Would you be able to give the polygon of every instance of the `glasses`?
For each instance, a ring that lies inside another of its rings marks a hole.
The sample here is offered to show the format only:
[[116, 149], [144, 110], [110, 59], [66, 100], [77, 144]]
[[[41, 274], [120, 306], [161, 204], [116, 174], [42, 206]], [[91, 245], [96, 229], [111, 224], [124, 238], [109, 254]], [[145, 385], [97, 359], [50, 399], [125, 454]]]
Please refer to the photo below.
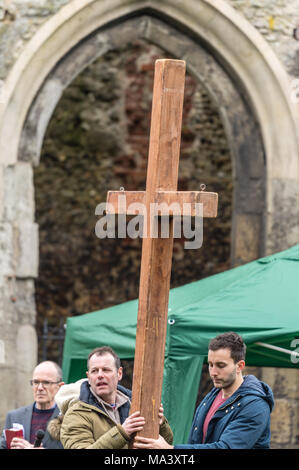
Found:
[[60, 381], [55, 382], [47, 381], [31, 380], [30, 381], [31, 386], [36, 387], [37, 387], [41, 384], [42, 386], [46, 388], [51, 386], [51, 385], [60, 383]]

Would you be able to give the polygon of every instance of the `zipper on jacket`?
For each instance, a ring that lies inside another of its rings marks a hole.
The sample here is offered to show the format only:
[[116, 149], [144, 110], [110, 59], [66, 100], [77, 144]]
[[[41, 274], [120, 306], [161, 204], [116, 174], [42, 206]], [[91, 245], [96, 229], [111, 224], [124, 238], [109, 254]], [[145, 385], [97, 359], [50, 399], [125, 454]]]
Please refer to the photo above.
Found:
[[223, 410], [231, 405], [241, 397], [243, 396], [241, 395], [237, 395], [236, 398], [223, 406], [218, 408], [212, 417], [209, 423], [206, 434], [205, 439], [203, 443], [205, 443], [207, 439], [208, 435], [208, 433], [210, 425], [214, 418], [220, 419], [216, 417], [216, 415], [218, 411]]
[[227, 407], [231, 405], [241, 397], [241, 395], [238, 395], [234, 400], [229, 402], [230, 403], [225, 404], [217, 409], [215, 413], [216, 415], [216, 412], [220, 410], [224, 410]]

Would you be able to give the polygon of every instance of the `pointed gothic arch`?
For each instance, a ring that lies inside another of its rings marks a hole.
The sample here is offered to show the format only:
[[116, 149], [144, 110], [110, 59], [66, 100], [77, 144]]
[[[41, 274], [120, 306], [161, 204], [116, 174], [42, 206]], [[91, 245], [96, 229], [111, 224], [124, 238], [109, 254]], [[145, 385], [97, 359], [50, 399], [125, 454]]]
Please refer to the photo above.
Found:
[[[44, 24], [30, 41], [12, 69], [5, 83], [4, 101], [0, 116], [0, 153], [4, 165], [14, 165], [22, 156], [24, 149], [24, 127], [28, 126], [28, 114], [42, 90], [51, 93], [53, 106], [48, 106], [48, 112], [43, 112], [36, 127], [35, 144], [35, 154], [40, 146], [43, 133], [54, 107], [69, 79], [95, 58], [93, 53], [82, 62], [77, 64], [77, 70], [70, 72], [68, 79], [48, 81], [54, 69], [71, 54], [73, 50], [98, 31], [103, 33], [116, 25], [124, 24], [130, 19], [143, 16], [160, 19], [183, 34], [186, 41], [186, 48], [182, 44], [175, 53], [186, 60], [190, 71], [199, 79], [203, 79], [211, 94], [219, 104], [228, 134], [238, 140], [236, 129], [238, 122], [230, 119], [221, 102], [221, 90], [215, 91], [201, 74], [200, 68], [203, 64], [188, 46], [188, 40], [205, 48], [226, 73], [226, 86], [231, 80], [245, 96], [248, 104], [247, 110], [258, 124], [254, 132], [260, 135], [263, 149], [255, 149], [260, 157], [253, 159], [247, 158], [249, 165], [242, 174], [251, 173], [251, 181], [256, 179], [256, 172], [261, 172], [261, 151], [265, 154], [266, 167], [264, 176], [267, 193], [260, 195], [260, 188], [253, 184], [243, 200], [243, 206], [248, 198], [263, 198], [264, 206], [257, 211], [263, 212], [263, 224], [255, 217], [248, 224], [242, 215], [243, 209], [235, 211], [240, 217], [234, 219], [234, 232], [242, 231], [244, 237], [251, 225], [264, 241], [262, 249], [251, 253], [256, 256], [273, 250], [272, 226], [275, 222], [273, 185], [285, 191], [286, 182], [294, 186], [299, 177], [299, 165], [297, 156], [298, 136], [295, 105], [291, 101], [291, 87], [286, 73], [269, 46], [251, 25], [223, 0], [191, 0], [187, 2], [169, 1], [112, 0], [108, 2], [92, 0], [73, 0]], [[155, 41], [155, 28], [147, 23], [142, 32], [139, 27], [137, 32]], [[245, 164], [245, 159], [237, 159], [241, 152], [250, 152], [250, 147], [237, 150], [235, 163], [236, 171]], [[97, 54], [104, 53], [108, 46], [104, 38], [99, 41]], [[237, 191], [234, 202], [238, 205], [242, 199]], [[236, 151], [231, 137], [232, 152]], [[252, 138], [254, 146], [259, 139]], [[249, 244], [245, 241], [241, 250]], [[232, 256], [238, 261], [239, 254]], [[163, 46], [167, 51], [167, 40]], [[233, 251], [238, 249], [236, 242]], [[247, 213], [257, 212], [250, 209]], [[254, 128], [253, 118], [250, 122]], [[241, 185], [244, 189], [244, 180]]]

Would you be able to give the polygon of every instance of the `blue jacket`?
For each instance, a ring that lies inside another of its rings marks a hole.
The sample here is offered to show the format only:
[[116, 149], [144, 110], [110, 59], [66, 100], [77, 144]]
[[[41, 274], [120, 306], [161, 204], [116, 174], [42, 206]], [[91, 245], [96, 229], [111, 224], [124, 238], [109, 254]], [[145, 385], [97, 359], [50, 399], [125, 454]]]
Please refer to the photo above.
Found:
[[203, 432], [203, 426], [206, 415], [217, 394], [219, 393], [219, 388], [213, 388], [207, 395], [197, 408], [188, 440], [188, 444], [184, 445], [176, 445], [175, 448], [186, 449], [245, 449], [270, 448], [270, 414], [274, 406], [274, 400], [271, 388], [265, 383], [260, 381], [253, 375], [244, 376], [244, 380], [242, 384], [233, 395], [228, 398], [217, 410], [211, 420], [208, 427], [205, 442], [202, 444]]

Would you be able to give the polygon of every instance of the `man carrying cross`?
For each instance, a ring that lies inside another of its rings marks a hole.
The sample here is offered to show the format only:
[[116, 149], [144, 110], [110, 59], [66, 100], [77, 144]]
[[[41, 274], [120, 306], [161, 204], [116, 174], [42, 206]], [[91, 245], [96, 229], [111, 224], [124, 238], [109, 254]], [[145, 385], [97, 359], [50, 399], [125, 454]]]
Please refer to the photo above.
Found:
[[[60, 417], [52, 421], [48, 430], [53, 437], [60, 441], [65, 449], [124, 449], [128, 446], [133, 434], [143, 429], [145, 421], [138, 410], [129, 416], [131, 404], [131, 391], [119, 385], [123, 373], [119, 357], [108, 345], [94, 349], [89, 355], [87, 365], [87, 380], [82, 379], [74, 384], [68, 384], [61, 387], [60, 393], [56, 395], [55, 400], [61, 411]], [[172, 443], [172, 432], [163, 414], [163, 410], [161, 406], [158, 415], [160, 431], [168, 443]]]

